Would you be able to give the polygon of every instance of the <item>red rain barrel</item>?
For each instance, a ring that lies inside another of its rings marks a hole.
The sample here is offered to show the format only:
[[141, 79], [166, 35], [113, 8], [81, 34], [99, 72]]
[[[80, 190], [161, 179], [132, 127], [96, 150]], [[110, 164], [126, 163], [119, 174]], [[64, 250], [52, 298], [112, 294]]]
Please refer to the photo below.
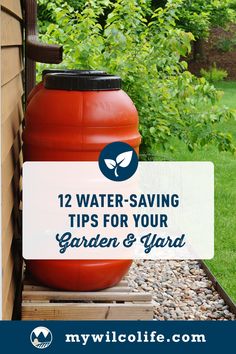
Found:
[[43, 88], [43, 81], [46, 74], [53, 73], [64, 73], [80, 75], [84, 76], [85, 75], [95, 75], [97, 76], [102, 75], [106, 75], [106, 72], [104, 71], [92, 70], [78, 70], [60, 69], [47, 69], [42, 71], [42, 81], [37, 84], [30, 92], [27, 98], [27, 106], [33, 96], [42, 88]]
[[[138, 152], [141, 139], [138, 130], [138, 116], [136, 108], [127, 94], [121, 90], [121, 79], [116, 76], [98, 76], [90, 75], [84, 76], [57, 73], [46, 75], [44, 79], [44, 87], [37, 91], [28, 104], [25, 117], [25, 129], [23, 133], [23, 149], [24, 161], [97, 161], [102, 149], [110, 142], [121, 141], [128, 143]], [[28, 271], [40, 282], [50, 287], [74, 291], [89, 291], [101, 289], [113, 286], [121, 280], [128, 270], [132, 262], [131, 260], [26, 260]]]

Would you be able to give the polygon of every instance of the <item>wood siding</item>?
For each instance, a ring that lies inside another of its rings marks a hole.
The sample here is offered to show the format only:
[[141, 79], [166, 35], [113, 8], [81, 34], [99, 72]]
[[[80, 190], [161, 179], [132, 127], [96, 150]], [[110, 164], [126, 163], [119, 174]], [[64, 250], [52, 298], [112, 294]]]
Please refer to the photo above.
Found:
[[3, 305], [3, 319], [11, 319], [13, 311], [16, 288], [16, 261], [12, 251], [13, 241], [19, 236], [20, 232], [18, 213], [19, 202], [20, 198], [19, 193], [19, 183], [22, 160], [21, 149], [21, 139], [23, 112], [22, 101], [23, 90], [22, 75], [23, 66], [22, 57], [22, 17], [21, 4], [20, 0], [0, 0], [1, 8], [1, 98], [2, 102], [1, 107], [1, 153], [2, 209], [2, 228], [1, 232], [2, 242], [2, 249], [3, 289], [2, 299]]

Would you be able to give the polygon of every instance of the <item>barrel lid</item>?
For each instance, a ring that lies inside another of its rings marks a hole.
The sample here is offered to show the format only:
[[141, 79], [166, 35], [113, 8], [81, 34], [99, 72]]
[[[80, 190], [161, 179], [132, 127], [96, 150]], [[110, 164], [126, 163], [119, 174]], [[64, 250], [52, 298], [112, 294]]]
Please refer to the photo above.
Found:
[[73, 75], [66, 73], [55, 73], [53, 74], [46, 74], [44, 80], [44, 87], [47, 89], [61, 90], [80, 91], [89, 91], [112, 90], [117, 90], [121, 89], [121, 77], [106, 74], [100, 75], [79, 75], [73, 74]]
[[72, 74], [85, 75], [102, 75], [106, 74], [106, 72], [101, 70], [88, 70], [64, 69], [46, 69], [42, 71], [42, 78], [44, 78], [46, 74], [64, 73]]

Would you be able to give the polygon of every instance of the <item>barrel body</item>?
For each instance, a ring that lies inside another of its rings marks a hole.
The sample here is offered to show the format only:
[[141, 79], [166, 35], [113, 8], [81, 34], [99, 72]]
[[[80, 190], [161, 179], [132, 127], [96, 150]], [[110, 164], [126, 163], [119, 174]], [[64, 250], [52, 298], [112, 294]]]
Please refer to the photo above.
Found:
[[[27, 107], [25, 119], [25, 128], [23, 134], [23, 151], [24, 161], [97, 161], [102, 149], [109, 143], [120, 141], [130, 144], [138, 153], [140, 141], [140, 136], [138, 130], [138, 115], [135, 107], [131, 100], [125, 92], [121, 90], [84, 91], [52, 90], [46, 89], [41, 85], [30, 100]], [[28, 271], [41, 283], [54, 288], [76, 291], [85, 291], [96, 290], [110, 287], [118, 283], [128, 270], [132, 262], [128, 260], [26, 260]]]
[[26, 106], [28, 105], [32, 98], [39, 90], [43, 88], [43, 83], [42, 81], [40, 82], [36, 85], [33, 88], [30, 92], [27, 97]]

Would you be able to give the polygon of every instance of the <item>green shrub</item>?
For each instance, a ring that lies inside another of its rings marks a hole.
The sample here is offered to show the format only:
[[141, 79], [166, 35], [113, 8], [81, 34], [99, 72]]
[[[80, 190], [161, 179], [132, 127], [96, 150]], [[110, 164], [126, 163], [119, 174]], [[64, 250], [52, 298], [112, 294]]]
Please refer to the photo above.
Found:
[[[219, 108], [218, 103], [220, 93], [203, 78], [197, 78], [187, 71], [187, 63], [180, 59], [190, 52], [193, 35], [175, 27], [176, 12], [181, 5], [181, 0], [170, 0], [164, 8], [158, 8], [153, 12], [150, 5], [150, 1], [142, 0], [88, 0], [82, 11], [76, 11], [62, 0], [47, 3], [47, 10], [55, 15], [55, 23], [51, 23], [41, 38], [45, 42], [62, 44], [64, 48], [64, 60], [61, 67], [84, 69], [103, 69], [110, 73], [120, 75], [123, 80], [123, 87], [133, 100], [139, 112], [142, 141], [141, 152], [150, 154], [157, 151], [159, 147], [170, 148], [170, 137], [174, 136], [184, 141], [191, 151], [197, 147], [212, 143], [216, 144], [220, 150], [228, 150], [235, 151], [230, 135], [218, 132], [216, 123], [231, 117], [232, 113], [224, 108]], [[45, 65], [39, 64], [38, 69], [38, 78]], [[104, 24], [99, 23], [102, 15]], [[147, 22], [147, 17], [152, 19]]]
[[228, 75], [227, 71], [222, 69], [219, 69], [217, 68], [215, 62], [212, 67], [208, 70], [202, 69], [200, 71], [201, 76], [205, 78], [208, 81], [212, 83], [224, 80]]
[[76, 10], [81, 10], [85, 4], [86, 2], [86, 0], [67, 0], [67, 3], [71, 6]]
[[228, 52], [234, 50], [236, 45], [236, 38], [220, 38], [215, 45], [217, 49], [223, 52]]
[[[195, 39], [203, 39], [209, 37], [210, 29], [218, 26], [223, 27], [228, 26], [226, 25], [235, 20], [235, 16], [236, 4], [235, 0], [184, 0], [182, 4], [177, 13], [177, 25], [185, 30], [185, 31], [190, 32], [194, 35]], [[164, 6], [167, 2], [167, 0], [153, 0], [154, 7]]]

